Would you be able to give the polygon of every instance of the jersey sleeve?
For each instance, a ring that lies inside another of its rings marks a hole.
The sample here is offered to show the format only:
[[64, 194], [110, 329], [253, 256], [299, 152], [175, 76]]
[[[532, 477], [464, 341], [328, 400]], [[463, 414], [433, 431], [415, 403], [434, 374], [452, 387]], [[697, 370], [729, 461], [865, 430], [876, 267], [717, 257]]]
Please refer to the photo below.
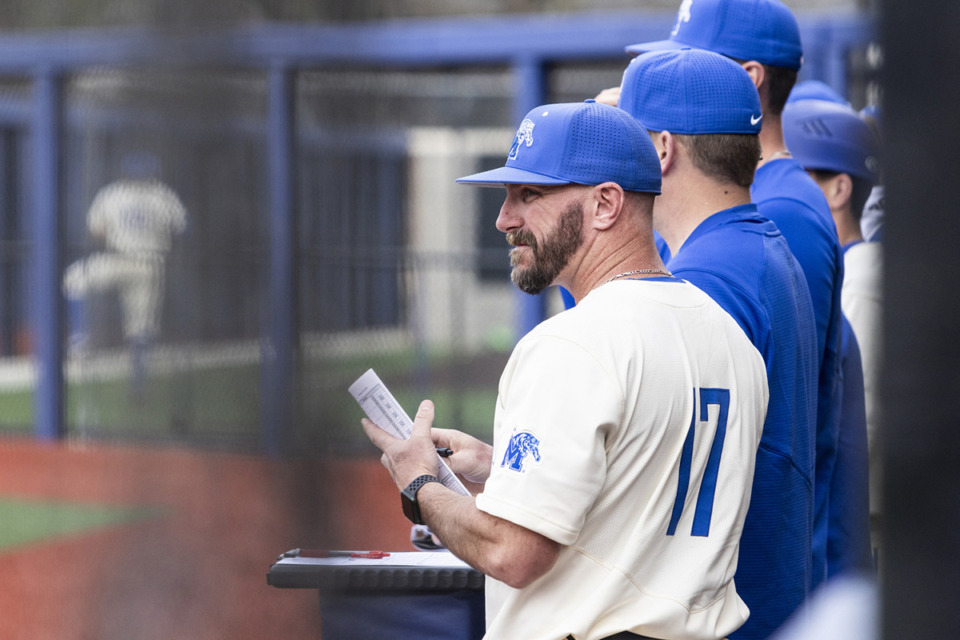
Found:
[[87, 215], [87, 223], [88, 229], [92, 236], [97, 237], [101, 237], [106, 234], [107, 218], [112, 207], [111, 202], [114, 197], [114, 190], [110, 185], [100, 189], [95, 196], [92, 202]]
[[162, 211], [171, 234], [182, 234], [186, 229], [186, 211], [182, 202], [173, 190], [165, 185], [159, 185], [158, 194], [160, 206], [159, 207]]
[[621, 420], [624, 405], [621, 391], [613, 372], [607, 370], [584, 348], [562, 337], [542, 336], [526, 339], [520, 343], [502, 377], [498, 402], [491, 475], [476, 502], [479, 509], [539, 533], [562, 544], [569, 545], [577, 539], [587, 513], [604, 483], [607, 445]]

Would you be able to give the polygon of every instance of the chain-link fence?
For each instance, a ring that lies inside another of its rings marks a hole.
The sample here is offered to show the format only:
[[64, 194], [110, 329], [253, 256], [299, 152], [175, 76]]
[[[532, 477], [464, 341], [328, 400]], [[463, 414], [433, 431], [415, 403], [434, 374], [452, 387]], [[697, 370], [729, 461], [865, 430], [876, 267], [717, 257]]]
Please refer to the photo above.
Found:
[[[62, 204], [66, 424], [68, 437], [176, 440], [253, 449], [260, 442], [261, 347], [269, 210], [266, 193], [266, 87], [263, 73], [217, 69], [122, 68], [89, 70], [66, 79]], [[455, 70], [442, 73], [305, 71], [297, 76], [296, 198], [297, 447], [359, 446], [359, 412], [345, 388], [369, 366], [378, 369], [408, 404], [427, 394], [437, 399], [443, 419], [481, 429], [491, 422], [498, 373], [511, 342], [511, 296], [502, 237], [494, 248], [477, 244], [480, 196], [452, 181], [502, 153], [510, 144], [509, 86], [503, 70], [461, 74]], [[8, 114], [0, 148], [6, 186], [0, 196], [4, 208], [2, 290], [3, 430], [28, 433], [33, 421], [30, 258], [28, 128], [17, 122], [16, 110], [30, 107], [15, 83], [4, 92]], [[494, 209], [483, 219], [492, 229]]]
[[[507, 246], [494, 225], [503, 192], [457, 185], [456, 177], [501, 164], [512, 139], [516, 116], [517, 75], [511, 65], [469, 61], [390, 66], [300, 63], [291, 70], [293, 232], [291, 306], [294, 327], [292, 376], [277, 382], [262, 364], [273, 310], [270, 180], [270, 68], [248, 62], [189, 64], [180, 56], [175, 63], [103, 64], [72, 70], [64, 77], [59, 189], [65, 434], [72, 438], [160, 440], [251, 450], [262, 446], [266, 406], [262, 391], [272, 383], [288, 385], [293, 401], [287, 445], [293, 451], [370, 448], [357, 424], [361, 413], [346, 390], [352, 381], [372, 366], [411, 412], [423, 396], [436, 400], [438, 423], [489, 435], [499, 374], [517, 337], [516, 306], [521, 295], [509, 283]], [[37, 187], [31, 171], [33, 87], [28, 76], [0, 79], [0, 431], [29, 434], [34, 426], [36, 372], [32, 273], [36, 232], [30, 214]], [[552, 62], [542, 70], [546, 102], [579, 101], [618, 84], [627, 58], [617, 55]], [[850, 55], [851, 86], [860, 92], [867, 84], [864, 55]], [[562, 304], [553, 291], [546, 300], [551, 311]]]

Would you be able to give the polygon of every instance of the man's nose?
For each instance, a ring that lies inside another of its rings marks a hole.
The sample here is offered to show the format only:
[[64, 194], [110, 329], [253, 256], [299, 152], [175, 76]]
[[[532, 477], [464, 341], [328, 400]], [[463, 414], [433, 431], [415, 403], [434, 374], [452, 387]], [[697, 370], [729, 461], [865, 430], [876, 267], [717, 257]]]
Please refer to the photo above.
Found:
[[517, 228], [519, 225], [519, 219], [514, 215], [512, 207], [510, 205], [510, 200], [509, 195], [505, 199], [500, 209], [496, 223], [496, 228], [500, 231], [504, 233]]

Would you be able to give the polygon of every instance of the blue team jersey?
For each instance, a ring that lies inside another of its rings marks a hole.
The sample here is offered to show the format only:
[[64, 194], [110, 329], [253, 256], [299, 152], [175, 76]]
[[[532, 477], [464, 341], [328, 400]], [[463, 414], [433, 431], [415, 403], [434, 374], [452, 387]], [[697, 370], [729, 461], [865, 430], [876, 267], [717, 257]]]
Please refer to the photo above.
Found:
[[766, 163], [757, 169], [751, 192], [760, 214], [774, 222], [787, 240], [804, 273], [813, 303], [816, 320], [819, 361], [817, 416], [816, 490], [814, 511], [813, 568], [811, 588], [815, 588], [827, 576], [827, 545], [830, 507], [829, 500], [832, 478], [836, 465], [842, 395], [840, 372], [841, 324], [841, 290], [843, 279], [843, 257], [832, 215], [822, 190], [796, 161], [786, 158]]
[[662, 257], [672, 273], [700, 287], [733, 316], [762, 355], [768, 372], [769, 406], [757, 455], [752, 497], [741, 540], [739, 562], [735, 577], [736, 589], [752, 612], [744, 626], [729, 637], [760, 638], [769, 636], [805, 599], [811, 583], [815, 458], [815, 434], [818, 360], [816, 328], [811, 300], [803, 272], [776, 224], [760, 216], [752, 203], [719, 212], [701, 223], [672, 258], [666, 250]]
[[863, 372], [860, 349], [852, 327], [844, 315], [842, 322], [841, 373], [843, 381], [843, 396], [839, 435], [837, 460], [830, 490], [830, 516], [827, 555], [827, 573], [829, 578], [842, 574], [854, 573], [869, 574], [874, 570], [870, 534], [869, 491], [869, 459]]

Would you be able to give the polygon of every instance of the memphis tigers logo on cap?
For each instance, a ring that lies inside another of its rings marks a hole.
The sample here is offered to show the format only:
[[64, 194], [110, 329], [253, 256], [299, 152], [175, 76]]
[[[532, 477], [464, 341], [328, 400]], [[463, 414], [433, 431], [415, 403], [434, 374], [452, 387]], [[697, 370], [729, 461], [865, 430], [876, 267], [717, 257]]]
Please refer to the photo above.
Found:
[[683, 22], [689, 22], [691, 19], [691, 12], [690, 10], [694, 0], [683, 0], [678, 11], [676, 24], [671, 32], [671, 36], [676, 36], [678, 33]]
[[521, 473], [525, 472], [524, 465], [528, 457], [532, 457], [536, 461], [540, 462], [541, 458], [539, 450], [540, 440], [529, 432], [519, 432], [513, 434], [510, 440], [503, 459], [500, 466]]
[[529, 148], [533, 143], [533, 131], [535, 124], [531, 119], [524, 119], [519, 127], [508, 155], [508, 159], [516, 159], [518, 153], [521, 145], [525, 144]]
[[504, 166], [457, 179], [457, 183], [497, 186], [509, 184], [556, 185], [576, 184], [598, 185], [608, 181], [618, 183], [624, 190], [660, 194], [661, 172], [659, 158], [649, 134], [637, 120], [621, 109], [589, 100], [582, 103], [560, 103], [540, 106], [528, 112], [519, 126]]

